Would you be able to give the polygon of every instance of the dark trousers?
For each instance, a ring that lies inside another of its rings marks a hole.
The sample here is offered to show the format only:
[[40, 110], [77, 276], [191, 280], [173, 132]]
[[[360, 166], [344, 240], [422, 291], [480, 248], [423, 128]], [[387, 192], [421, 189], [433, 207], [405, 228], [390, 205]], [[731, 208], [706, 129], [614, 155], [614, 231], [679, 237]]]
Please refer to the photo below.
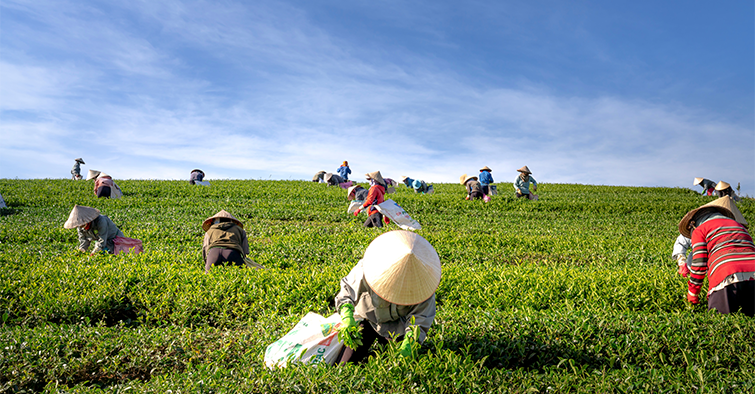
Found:
[[380, 344], [388, 344], [388, 339], [379, 335], [372, 327], [370, 323], [364, 320], [359, 323], [362, 328], [361, 334], [362, 338], [362, 345], [355, 349], [351, 349], [346, 346], [344, 346], [338, 359], [336, 364], [344, 364], [348, 362], [358, 362], [366, 358], [369, 352], [369, 349], [376, 339]]
[[482, 191], [474, 190], [469, 194], [470, 198], [471, 199], [481, 199], [485, 196], [484, 195]]
[[745, 281], [731, 284], [720, 290], [713, 292], [708, 298], [708, 310], [713, 309], [722, 314], [741, 312], [750, 317], [755, 317], [755, 281]]
[[99, 197], [103, 197], [110, 198], [111, 196], [111, 188], [108, 186], [100, 186], [97, 190], [96, 195], [99, 199]]
[[209, 273], [209, 272], [213, 265], [224, 265], [228, 264], [240, 266], [244, 266], [245, 264], [242, 256], [240, 252], [234, 249], [220, 248], [212, 248], [207, 251], [207, 255], [205, 269], [205, 273]]
[[526, 199], [529, 199], [529, 194], [522, 194], [517, 192], [516, 195], [517, 198], [526, 197]]
[[489, 195], [490, 194], [489, 191], [489, 186], [482, 186], [482, 191], [485, 195]]
[[371, 215], [369, 215], [367, 219], [364, 223], [364, 227], [383, 227], [383, 216], [380, 212], [376, 212]]

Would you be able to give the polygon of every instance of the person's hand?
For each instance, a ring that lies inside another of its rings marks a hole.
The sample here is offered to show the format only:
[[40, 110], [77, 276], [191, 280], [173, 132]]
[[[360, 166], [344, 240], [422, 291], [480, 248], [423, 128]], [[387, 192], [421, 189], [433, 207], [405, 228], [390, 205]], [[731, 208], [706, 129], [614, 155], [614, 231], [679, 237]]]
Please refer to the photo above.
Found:
[[470, 197], [468, 194], [465, 198], [465, 200], [469, 200], [470, 198]]
[[341, 340], [348, 348], [355, 349], [362, 344], [360, 329], [355, 320], [353, 315], [354, 307], [352, 304], [345, 304], [341, 306], [340, 312], [342, 325], [339, 327], [338, 338], [340, 342]]
[[412, 348], [415, 343], [414, 335], [413, 331], [409, 331], [405, 336], [399, 348], [399, 354], [403, 357], [412, 357]]
[[522, 194], [520, 190], [520, 189], [517, 188], [516, 191], [517, 194]]
[[688, 293], [686, 298], [688, 299], [686, 300], [692, 304], [699, 304], [699, 298], [697, 295], [693, 295], [689, 293]]
[[386, 225], [390, 224], [390, 219], [388, 217], [384, 216], [383, 218], [384, 222]]
[[686, 259], [684, 255], [683, 254], [679, 254], [677, 258], [678, 270], [678, 274], [683, 275], [681, 276], [686, 277], [688, 276], [690, 272], [686, 264]]
[[361, 211], [361, 209], [357, 209], [354, 213], [353, 212], [354, 216], [358, 216]]

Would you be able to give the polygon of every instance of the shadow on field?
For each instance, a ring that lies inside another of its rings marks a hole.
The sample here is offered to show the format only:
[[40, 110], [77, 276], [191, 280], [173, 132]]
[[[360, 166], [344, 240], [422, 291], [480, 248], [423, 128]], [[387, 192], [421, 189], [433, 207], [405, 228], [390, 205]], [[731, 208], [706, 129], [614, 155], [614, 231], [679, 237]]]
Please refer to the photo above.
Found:
[[21, 211], [21, 209], [15, 208], [0, 208], [0, 216], [8, 216], [20, 213]]
[[[528, 337], [513, 339], [489, 335], [480, 336], [446, 337], [443, 343], [443, 349], [450, 350], [458, 354], [463, 354], [475, 360], [485, 359], [484, 367], [494, 369], [525, 369], [540, 370], [545, 367], [565, 366], [565, 361], [572, 360], [571, 362], [582, 367], [587, 366], [594, 368], [613, 368], [609, 359], [597, 356], [593, 352], [577, 348], [575, 344], [557, 340], [552, 343], [546, 343], [540, 340]], [[426, 345], [432, 349], [433, 345], [429, 340]]]

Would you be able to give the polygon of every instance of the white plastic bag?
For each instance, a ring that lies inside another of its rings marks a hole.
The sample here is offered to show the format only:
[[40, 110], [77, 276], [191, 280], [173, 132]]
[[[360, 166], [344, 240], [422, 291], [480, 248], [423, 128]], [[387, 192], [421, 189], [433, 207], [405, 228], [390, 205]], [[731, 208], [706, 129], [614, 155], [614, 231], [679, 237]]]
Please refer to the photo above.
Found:
[[493, 196], [498, 195], [497, 189], [497, 185], [489, 185], [489, 195]]
[[417, 230], [421, 229], [421, 225], [415, 220], [410, 217], [409, 214], [394, 201], [391, 198], [375, 206], [377, 210], [394, 222], [400, 227], [405, 230]]
[[362, 205], [364, 201], [358, 201], [354, 200], [356, 201], [351, 201], [351, 202], [347, 210], [348, 215], [349, 214], [352, 214]]
[[264, 356], [264, 362], [268, 368], [284, 367], [291, 363], [318, 364], [323, 363], [334, 364], [344, 344], [338, 341], [337, 335], [341, 322], [341, 316], [336, 313], [326, 318], [315, 313], [310, 312], [301, 319], [291, 331], [267, 347]]
[[195, 185], [208, 186], [210, 186], [210, 182], [208, 181], [195, 181]]
[[117, 184], [113, 183], [114, 188], [111, 188], [111, 194], [110, 198], [113, 199], [118, 199], [123, 197], [123, 194], [120, 188]]

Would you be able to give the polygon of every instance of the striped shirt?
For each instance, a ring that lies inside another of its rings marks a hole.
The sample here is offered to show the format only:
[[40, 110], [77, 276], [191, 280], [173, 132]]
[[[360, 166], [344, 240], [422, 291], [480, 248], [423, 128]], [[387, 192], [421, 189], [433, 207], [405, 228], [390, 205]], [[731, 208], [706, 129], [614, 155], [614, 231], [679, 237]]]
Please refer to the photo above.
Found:
[[734, 220], [727, 218], [715, 218], [706, 221], [692, 232], [692, 261], [690, 269], [690, 279], [688, 285], [688, 290], [691, 295], [699, 294], [704, 278], [708, 276], [709, 295], [713, 290], [719, 290], [718, 286], [729, 277], [737, 273], [748, 273], [755, 272], [755, 245], [750, 235], [745, 227]]

